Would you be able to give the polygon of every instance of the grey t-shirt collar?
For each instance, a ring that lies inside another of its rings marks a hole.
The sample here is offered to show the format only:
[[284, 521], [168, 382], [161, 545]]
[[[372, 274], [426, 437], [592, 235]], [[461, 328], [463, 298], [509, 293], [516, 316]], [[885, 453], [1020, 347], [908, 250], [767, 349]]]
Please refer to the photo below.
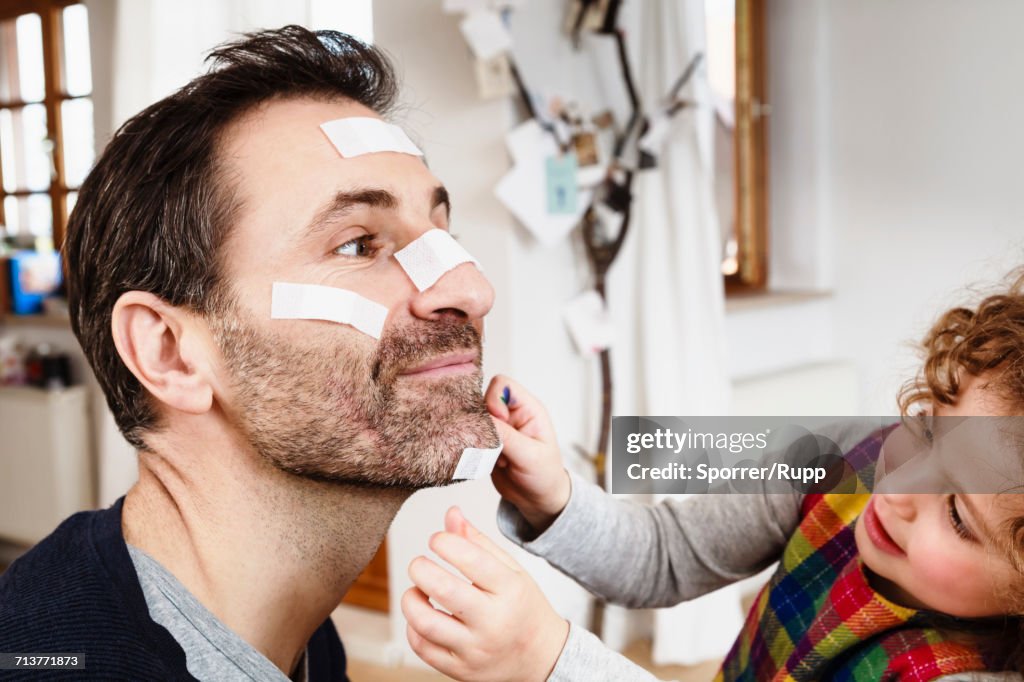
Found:
[[306, 651], [302, 655], [295, 677], [290, 679], [266, 657], [232, 631], [198, 601], [171, 573], [152, 557], [140, 549], [128, 544], [128, 551], [135, 568], [152, 619], [166, 628], [184, 649], [189, 673], [200, 680], [260, 682], [305, 682], [308, 676]]

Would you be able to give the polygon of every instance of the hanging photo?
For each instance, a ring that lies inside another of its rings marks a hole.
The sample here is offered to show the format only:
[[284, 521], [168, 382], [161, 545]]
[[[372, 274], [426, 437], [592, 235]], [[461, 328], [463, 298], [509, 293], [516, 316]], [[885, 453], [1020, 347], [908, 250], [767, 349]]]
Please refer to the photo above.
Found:
[[475, 57], [486, 60], [507, 52], [512, 49], [512, 37], [497, 11], [472, 11], [459, 25], [460, 29]]
[[549, 156], [546, 161], [547, 213], [552, 214], [574, 214], [577, 209], [577, 174], [578, 164], [575, 154], [569, 153], [556, 156]]
[[479, 94], [481, 98], [486, 99], [502, 98], [512, 95], [515, 91], [515, 84], [512, 76], [510, 60], [508, 54], [503, 53], [489, 59], [475, 59], [474, 64], [474, 70]]
[[599, 161], [599, 157], [596, 136], [592, 131], [578, 131], [573, 135], [572, 140], [573, 148], [576, 154], [578, 165], [582, 167], [596, 165]]
[[590, 122], [600, 130], [605, 130], [611, 128], [614, 124], [614, 115], [610, 109], [606, 109], [593, 116]]

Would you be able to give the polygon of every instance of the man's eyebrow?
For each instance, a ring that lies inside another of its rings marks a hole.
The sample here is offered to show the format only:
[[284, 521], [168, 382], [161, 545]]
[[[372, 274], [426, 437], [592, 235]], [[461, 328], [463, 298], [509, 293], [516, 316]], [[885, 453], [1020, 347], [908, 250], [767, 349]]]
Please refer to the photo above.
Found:
[[363, 188], [352, 190], [345, 190], [337, 192], [332, 199], [323, 205], [317, 212], [306, 228], [305, 235], [312, 237], [338, 219], [342, 217], [358, 206], [365, 206], [384, 209], [395, 209], [398, 205], [398, 200], [391, 192], [378, 188]]
[[[387, 190], [379, 188], [364, 188], [353, 190], [345, 190], [337, 192], [333, 198], [321, 207], [307, 226], [305, 231], [306, 237], [312, 237], [327, 227], [334, 221], [344, 216], [354, 208], [360, 206], [392, 210], [398, 207], [399, 202], [395, 195]], [[442, 205], [446, 208], [446, 212], [450, 217], [451, 207], [449, 195], [445, 187], [437, 186], [432, 190], [431, 210]]]
[[440, 205], [445, 205], [446, 213], [450, 218], [451, 210], [451, 205], [449, 195], [445, 187], [441, 186], [437, 186], [433, 191], [431, 206], [431, 210]]

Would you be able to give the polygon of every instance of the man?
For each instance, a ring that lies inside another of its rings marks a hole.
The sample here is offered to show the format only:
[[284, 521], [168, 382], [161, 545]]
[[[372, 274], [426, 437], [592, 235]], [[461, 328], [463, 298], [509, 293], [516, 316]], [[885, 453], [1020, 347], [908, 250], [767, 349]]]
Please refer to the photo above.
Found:
[[[379, 122], [393, 105], [396, 84], [383, 54], [342, 34], [291, 27], [249, 35], [212, 52], [213, 70], [129, 120], [114, 136], [81, 190], [65, 245], [72, 324], [124, 435], [139, 450], [139, 480], [113, 508], [74, 516], [0, 577], [0, 652], [84, 653], [84, 667], [72, 676], [111, 679], [345, 679], [343, 651], [328, 616], [375, 553], [399, 507], [415, 489], [449, 483], [464, 447], [495, 448], [498, 439], [481, 397], [480, 334], [494, 291], [472, 263], [459, 263], [422, 291], [393, 255], [431, 230], [448, 230], [448, 195], [415, 152], [373, 148], [346, 156], [322, 123], [371, 119], [371, 131], [395, 131]], [[354, 318], [317, 321], [277, 314], [279, 282], [336, 292], [382, 313], [378, 339]]]

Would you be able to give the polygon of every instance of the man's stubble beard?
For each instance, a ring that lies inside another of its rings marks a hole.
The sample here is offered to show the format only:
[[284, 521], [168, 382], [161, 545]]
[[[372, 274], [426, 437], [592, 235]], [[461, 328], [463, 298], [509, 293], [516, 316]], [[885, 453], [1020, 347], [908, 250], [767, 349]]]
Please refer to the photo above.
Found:
[[[372, 352], [352, 350], [355, 331], [337, 335], [338, 342], [332, 349], [320, 344], [301, 348], [246, 321], [243, 314], [235, 309], [217, 316], [213, 331], [222, 351], [234, 393], [234, 406], [224, 406], [228, 417], [243, 437], [261, 457], [280, 470], [308, 479], [369, 487], [415, 489], [449, 484], [464, 447], [494, 447], [500, 442], [481, 395], [480, 336], [473, 326], [464, 322], [423, 322], [386, 330]], [[477, 368], [472, 374], [430, 379], [400, 377], [400, 373], [444, 353], [466, 349], [478, 351]]]

